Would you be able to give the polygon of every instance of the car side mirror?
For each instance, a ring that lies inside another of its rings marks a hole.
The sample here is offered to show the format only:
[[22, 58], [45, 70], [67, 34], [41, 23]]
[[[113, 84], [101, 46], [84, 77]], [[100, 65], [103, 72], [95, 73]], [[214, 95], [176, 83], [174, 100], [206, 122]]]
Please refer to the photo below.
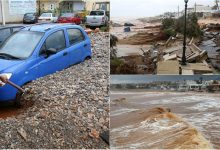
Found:
[[52, 55], [57, 53], [57, 50], [54, 48], [50, 48], [45, 51], [48, 58], [51, 54]]

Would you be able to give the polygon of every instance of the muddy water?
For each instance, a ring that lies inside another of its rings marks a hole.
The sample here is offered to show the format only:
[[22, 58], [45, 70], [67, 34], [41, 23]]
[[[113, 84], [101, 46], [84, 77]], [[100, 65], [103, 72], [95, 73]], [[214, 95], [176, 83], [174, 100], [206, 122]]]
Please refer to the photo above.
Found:
[[220, 94], [198, 93], [181, 93], [159, 92], [138, 92], [134, 91], [128, 92], [122, 91], [124, 92], [111, 92], [111, 99], [114, 104], [114, 99], [121, 98], [126, 98], [126, 101], [122, 101], [122, 102], [116, 105], [112, 105], [111, 110], [111, 126], [113, 129], [123, 125], [120, 124], [120, 121], [115, 121], [122, 116], [125, 118], [129, 117], [125, 115], [128, 113], [130, 117], [132, 112], [135, 113], [136, 110], [141, 109], [151, 109], [157, 107], [165, 107], [170, 108], [172, 112], [180, 116], [190, 124], [200, 131], [201, 131], [205, 138], [211, 142], [215, 148], [220, 149], [220, 116]]
[[6, 119], [7, 118], [16, 116], [20, 114], [22, 110], [20, 109], [19, 109], [12, 107], [8, 107], [4, 108], [0, 108], [1, 109], [0, 112], [0, 118], [2, 119]]
[[0, 106], [0, 119], [6, 119], [11, 117], [15, 117], [21, 114], [26, 111], [26, 110], [34, 105], [34, 102], [30, 101], [26, 102], [25, 102], [23, 106], [20, 108], [14, 106], [12, 102], [6, 103], [4, 102], [3, 104], [1, 101]]
[[118, 50], [117, 51], [117, 57], [127, 56], [136, 55], [143, 55], [143, 52], [139, 49], [143, 48], [144, 51], [148, 50], [151, 46], [152, 45], [123, 45], [119, 44], [121, 45], [117, 45]]

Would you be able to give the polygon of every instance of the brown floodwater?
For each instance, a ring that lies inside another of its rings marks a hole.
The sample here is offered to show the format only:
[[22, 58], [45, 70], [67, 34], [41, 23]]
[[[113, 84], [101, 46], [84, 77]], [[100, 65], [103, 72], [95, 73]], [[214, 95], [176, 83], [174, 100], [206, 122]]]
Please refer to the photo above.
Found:
[[[133, 115], [135, 116], [135, 112], [143, 109], [150, 110], [157, 107], [170, 108], [172, 113], [176, 114], [182, 118], [188, 123], [194, 127], [203, 134], [204, 137], [211, 142], [214, 148], [220, 149], [220, 94], [200, 93], [187, 93], [181, 92], [183, 93], [173, 92], [152, 92], [131, 90], [129, 91], [112, 91], [110, 96], [111, 98], [111, 111], [110, 115], [111, 119], [111, 128], [114, 130], [121, 129], [133, 123], [128, 121], [124, 126], [122, 123], [127, 121], [122, 118], [128, 118]], [[125, 98], [120, 101], [115, 100], [120, 99]], [[160, 128], [157, 129], [160, 130]]]
[[21, 114], [27, 110], [29, 108], [33, 106], [34, 102], [30, 101], [27, 102], [27, 100], [21, 108], [16, 107], [13, 103], [14, 102], [0, 102], [0, 119], [6, 119], [11, 117], [15, 117]]

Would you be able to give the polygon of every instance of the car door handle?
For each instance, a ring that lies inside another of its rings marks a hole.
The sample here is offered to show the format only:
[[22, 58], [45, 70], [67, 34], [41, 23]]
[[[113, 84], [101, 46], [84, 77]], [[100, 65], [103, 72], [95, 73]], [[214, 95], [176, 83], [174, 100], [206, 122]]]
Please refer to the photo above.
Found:
[[85, 44], [84, 47], [87, 47], [88, 45], [89, 44]]
[[63, 56], [65, 56], [69, 53], [65, 52], [64, 51]]

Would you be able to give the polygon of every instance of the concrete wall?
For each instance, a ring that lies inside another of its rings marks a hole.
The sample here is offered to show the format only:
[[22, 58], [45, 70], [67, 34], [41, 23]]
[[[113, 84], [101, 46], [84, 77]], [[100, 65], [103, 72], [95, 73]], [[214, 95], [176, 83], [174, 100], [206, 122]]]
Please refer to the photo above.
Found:
[[84, 6], [85, 8], [84, 3], [85, 2], [73, 2], [73, 10], [76, 11], [80, 11], [84, 10]]
[[92, 9], [94, 3], [97, 2], [110, 2], [110, 0], [87, 0], [85, 1], [86, 3], [86, 10], [91, 11], [92, 11], [93, 7]]

